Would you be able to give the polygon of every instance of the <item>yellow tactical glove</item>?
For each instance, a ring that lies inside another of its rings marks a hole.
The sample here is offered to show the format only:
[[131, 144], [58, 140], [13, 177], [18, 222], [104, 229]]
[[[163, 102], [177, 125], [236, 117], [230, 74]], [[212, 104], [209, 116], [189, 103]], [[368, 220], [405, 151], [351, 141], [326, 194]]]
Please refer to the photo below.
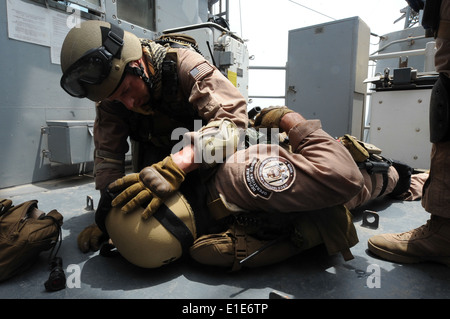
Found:
[[77, 237], [77, 243], [80, 250], [84, 253], [91, 251], [95, 251], [99, 250], [102, 243], [108, 239], [106, 235], [102, 232], [96, 224], [92, 224], [84, 229]]
[[171, 156], [167, 156], [164, 160], [142, 169], [140, 173], [131, 174], [117, 180], [108, 187], [113, 192], [123, 191], [112, 201], [112, 206], [117, 206], [125, 204], [122, 209], [126, 214], [141, 206], [148, 205], [142, 214], [142, 218], [146, 219], [152, 215], [160, 206], [166, 197], [178, 190], [185, 178], [185, 174], [173, 161]]
[[255, 117], [254, 125], [256, 129], [263, 128], [279, 128], [280, 121], [283, 116], [288, 113], [295, 112], [284, 106], [272, 106], [264, 109]]

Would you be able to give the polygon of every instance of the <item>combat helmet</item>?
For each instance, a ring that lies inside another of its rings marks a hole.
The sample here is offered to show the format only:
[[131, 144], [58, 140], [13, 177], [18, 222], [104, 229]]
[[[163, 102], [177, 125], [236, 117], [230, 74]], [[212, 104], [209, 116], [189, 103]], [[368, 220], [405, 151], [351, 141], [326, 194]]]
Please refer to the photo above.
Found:
[[62, 88], [69, 94], [75, 97], [82, 98], [86, 97], [93, 101], [100, 101], [111, 95], [120, 84], [126, 65], [132, 61], [139, 60], [142, 55], [142, 50], [140, 40], [133, 34], [105, 21], [89, 20], [82, 23], [71, 29], [64, 40], [61, 51], [61, 67], [63, 74], [60, 83]]
[[105, 222], [105, 226], [109, 236], [120, 254], [128, 261], [137, 266], [145, 268], [157, 268], [174, 261], [180, 258], [189, 248], [197, 238], [196, 224], [193, 211], [186, 199], [180, 192], [176, 192], [168, 198], [160, 208], [149, 219], [143, 219], [141, 215], [145, 208], [139, 208], [132, 212], [126, 214], [118, 207], [113, 207], [106, 216]]

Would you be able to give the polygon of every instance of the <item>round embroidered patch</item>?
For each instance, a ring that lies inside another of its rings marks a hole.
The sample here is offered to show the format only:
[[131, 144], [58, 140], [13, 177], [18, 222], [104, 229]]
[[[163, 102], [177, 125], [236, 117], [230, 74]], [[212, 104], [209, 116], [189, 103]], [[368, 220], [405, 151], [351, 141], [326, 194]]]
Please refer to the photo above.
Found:
[[258, 168], [257, 166], [256, 176], [261, 185], [265, 188], [272, 191], [279, 192], [283, 191], [291, 186], [294, 180], [295, 174], [294, 168], [292, 164], [286, 159], [281, 157], [269, 157], [259, 163]]
[[280, 192], [286, 190], [292, 185], [295, 178], [295, 171], [291, 162], [282, 157], [269, 157], [261, 161], [254, 159], [251, 163], [247, 165], [245, 172], [245, 176], [247, 187], [254, 196], [259, 196], [266, 199], [270, 198], [272, 192]]

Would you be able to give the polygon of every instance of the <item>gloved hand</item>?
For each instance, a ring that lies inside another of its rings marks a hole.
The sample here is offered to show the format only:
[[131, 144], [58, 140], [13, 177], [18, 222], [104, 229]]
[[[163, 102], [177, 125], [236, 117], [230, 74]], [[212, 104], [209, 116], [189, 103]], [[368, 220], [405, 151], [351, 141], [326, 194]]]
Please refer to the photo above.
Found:
[[84, 229], [77, 237], [77, 243], [80, 250], [84, 253], [91, 251], [95, 251], [99, 250], [102, 243], [108, 239], [106, 234], [104, 234], [96, 224], [92, 224]]
[[112, 202], [112, 206], [117, 206], [125, 204], [121, 209], [127, 214], [140, 206], [147, 205], [141, 216], [145, 219], [149, 218], [160, 206], [164, 200], [171, 194], [178, 190], [186, 175], [173, 161], [171, 156], [167, 156], [164, 160], [142, 169], [140, 173], [131, 174], [117, 180], [109, 185], [109, 191], [116, 192], [123, 190]]
[[256, 129], [263, 128], [279, 128], [280, 121], [283, 116], [288, 113], [295, 112], [284, 106], [272, 106], [264, 109], [255, 117], [254, 125]]

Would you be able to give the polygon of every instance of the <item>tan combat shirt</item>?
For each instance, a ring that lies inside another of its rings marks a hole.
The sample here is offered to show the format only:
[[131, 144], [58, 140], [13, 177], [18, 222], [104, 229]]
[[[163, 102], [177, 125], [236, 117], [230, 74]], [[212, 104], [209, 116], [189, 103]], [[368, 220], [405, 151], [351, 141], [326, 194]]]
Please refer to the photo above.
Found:
[[[246, 100], [235, 86], [216, 68], [203, 58], [200, 54], [188, 49], [178, 49], [177, 68], [179, 88], [183, 96], [194, 108], [198, 113], [199, 117], [207, 122], [225, 119], [232, 121], [239, 129], [246, 130], [248, 121]], [[111, 182], [124, 175], [124, 158], [129, 149], [127, 139], [130, 135], [130, 112], [121, 103], [106, 101], [101, 101], [97, 107], [97, 114], [94, 126], [94, 138], [96, 154], [95, 161], [96, 168], [101, 163], [105, 164], [104, 156], [109, 158], [107, 165], [100, 165], [101, 169], [96, 169], [95, 175], [96, 189], [103, 189]], [[161, 119], [154, 119], [154, 123], [162, 127], [166, 125], [167, 118], [161, 115]]]

